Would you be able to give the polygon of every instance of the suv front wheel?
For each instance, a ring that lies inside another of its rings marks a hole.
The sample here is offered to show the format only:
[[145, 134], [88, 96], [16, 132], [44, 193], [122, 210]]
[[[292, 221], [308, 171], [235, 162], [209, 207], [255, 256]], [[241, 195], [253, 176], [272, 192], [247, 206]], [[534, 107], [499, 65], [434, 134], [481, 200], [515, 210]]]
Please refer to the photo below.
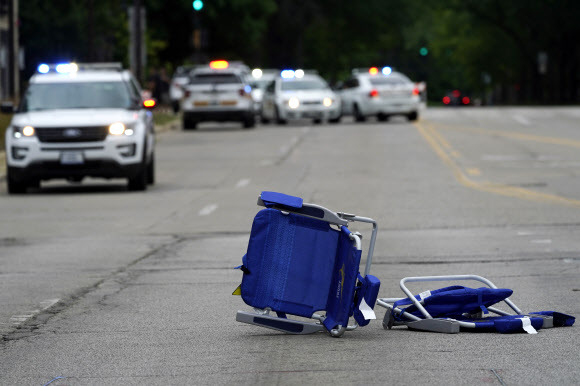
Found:
[[29, 185], [24, 182], [16, 181], [11, 174], [10, 169], [11, 168], [7, 168], [6, 180], [7, 186], [7, 190], [9, 194], [21, 194], [26, 193], [28, 186]]
[[148, 184], [149, 178], [149, 166], [146, 160], [147, 149], [144, 147], [142, 161], [136, 174], [128, 178], [128, 183], [127, 187], [129, 191], [142, 191], [146, 190]]

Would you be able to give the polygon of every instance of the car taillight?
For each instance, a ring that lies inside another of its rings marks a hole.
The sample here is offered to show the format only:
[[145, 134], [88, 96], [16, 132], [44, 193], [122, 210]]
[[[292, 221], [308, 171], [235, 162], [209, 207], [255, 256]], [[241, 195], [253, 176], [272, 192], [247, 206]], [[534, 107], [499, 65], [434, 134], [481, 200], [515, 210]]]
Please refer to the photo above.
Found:
[[465, 105], [468, 105], [470, 102], [470, 98], [466, 96], [465, 95], [462, 99], [462, 103]]
[[420, 93], [419, 89], [416, 87], [415, 87], [412, 92], [413, 95], [419, 95]]
[[448, 105], [451, 101], [449, 96], [444, 96], [442, 100], [445, 105]]
[[379, 94], [378, 90], [374, 89], [372, 89], [369, 94], [369, 97], [374, 98], [379, 96]]
[[189, 90], [185, 90], [184, 92], [184, 96], [185, 98], [189, 98], [191, 96], [191, 92]]
[[246, 93], [244, 89], [243, 88], [239, 90], [239, 95], [242, 96], [246, 96]]

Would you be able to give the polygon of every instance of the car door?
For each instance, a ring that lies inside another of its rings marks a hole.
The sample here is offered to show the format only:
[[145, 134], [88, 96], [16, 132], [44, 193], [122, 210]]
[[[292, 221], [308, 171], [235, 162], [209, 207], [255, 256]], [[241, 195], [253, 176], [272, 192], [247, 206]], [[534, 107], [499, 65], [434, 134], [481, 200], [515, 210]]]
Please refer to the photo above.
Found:
[[273, 119], [275, 116], [275, 81], [271, 81], [268, 85], [264, 90], [262, 106], [262, 116], [267, 119]]
[[355, 100], [356, 96], [356, 92], [359, 82], [356, 77], [352, 77], [345, 81], [342, 90], [340, 91], [340, 95], [342, 102], [342, 113], [345, 115], [353, 115], [353, 107]]

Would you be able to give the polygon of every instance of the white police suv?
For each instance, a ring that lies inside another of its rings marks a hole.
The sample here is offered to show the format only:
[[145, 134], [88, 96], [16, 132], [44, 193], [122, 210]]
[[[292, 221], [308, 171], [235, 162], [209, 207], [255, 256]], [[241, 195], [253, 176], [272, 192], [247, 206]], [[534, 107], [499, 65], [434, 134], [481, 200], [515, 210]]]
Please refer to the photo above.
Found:
[[344, 82], [338, 93], [342, 99], [342, 114], [347, 115], [353, 115], [356, 121], [361, 122], [370, 116], [376, 116], [379, 121], [384, 121], [393, 115], [403, 115], [412, 121], [418, 120], [420, 105], [420, 91], [417, 85], [402, 73], [394, 71], [388, 66], [381, 69], [374, 67], [363, 69], [356, 69], [352, 71], [352, 76]]
[[155, 100], [143, 100], [140, 85], [128, 70], [123, 70], [121, 65], [116, 63], [86, 64], [65, 63], [56, 65], [41, 64], [36, 74], [31, 77], [28, 88], [16, 110], [10, 105], [3, 105], [3, 112], [14, 112], [12, 120], [6, 131], [7, 188], [9, 193], [24, 193], [30, 187], [38, 187], [42, 180], [63, 178], [78, 183], [85, 177], [127, 178], [129, 190], [145, 190], [148, 184], [154, 184], [154, 147], [155, 143], [153, 117], [150, 110], [155, 104]]
[[251, 94], [251, 87], [249, 83], [250, 71], [247, 66], [239, 62], [229, 62], [225, 60], [216, 60], [211, 62], [206, 66], [198, 66], [189, 72], [189, 83], [183, 87], [185, 91], [181, 104], [183, 115], [183, 129], [196, 129], [198, 123], [208, 121], [233, 121], [242, 122], [244, 128], [253, 128], [255, 124], [255, 118], [254, 101]]
[[263, 96], [261, 118], [264, 124], [273, 119], [276, 123], [283, 124], [289, 120], [302, 119], [312, 119], [314, 123], [319, 123], [325, 120], [335, 123], [341, 119], [341, 100], [331, 89], [325, 80], [314, 71], [292, 70], [282, 70], [278, 77], [267, 86]]

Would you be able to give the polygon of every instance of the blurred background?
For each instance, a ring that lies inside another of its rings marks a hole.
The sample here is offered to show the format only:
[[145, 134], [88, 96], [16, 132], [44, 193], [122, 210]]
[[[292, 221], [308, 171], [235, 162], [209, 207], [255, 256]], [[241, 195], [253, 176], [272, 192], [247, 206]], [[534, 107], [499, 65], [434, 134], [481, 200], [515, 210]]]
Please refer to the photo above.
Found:
[[429, 103], [438, 104], [453, 90], [460, 89], [477, 105], [526, 104], [576, 104], [580, 99], [580, 47], [578, 43], [580, 2], [572, 0], [478, 0], [448, 0], [435, 2], [427, 0], [366, 0], [361, 2], [341, 0], [75, 0], [0, 0], [0, 95], [3, 100], [16, 98], [39, 63], [66, 61], [89, 62], [121, 62], [132, 70], [145, 85], [151, 74], [162, 69], [169, 77], [179, 65], [205, 62], [215, 58], [243, 61], [251, 67], [272, 68], [314, 68], [332, 84], [345, 78], [353, 67], [390, 66], [428, 85]]

